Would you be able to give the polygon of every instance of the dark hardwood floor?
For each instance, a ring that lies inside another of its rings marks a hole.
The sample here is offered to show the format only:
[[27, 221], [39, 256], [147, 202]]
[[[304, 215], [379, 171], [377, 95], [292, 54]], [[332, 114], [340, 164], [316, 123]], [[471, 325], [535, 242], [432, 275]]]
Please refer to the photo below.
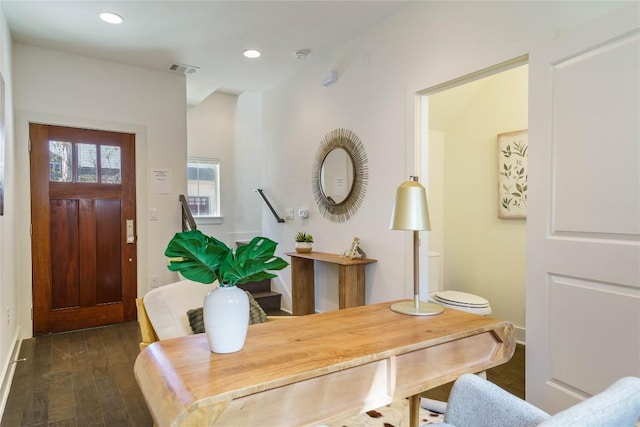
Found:
[[123, 426], [150, 427], [153, 423], [133, 374], [133, 364], [139, 352], [140, 333], [137, 322], [113, 326], [58, 334], [41, 336], [23, 341], [19, 358], [27, 360], [18, 363], [5, 410], [2, 419], [1, 426], [69, 426]]
[[[54, 426], [75, 427], [103, 426], [113, 427], [124, 426], [151, 427], [153, 423], [133, 374], [133, 364], [139, 352], [140, 333], [137, 322], [73, 332], [42, 336], [26, 340], [22, 344], [19, 358], [27, 360], [18, 363], [1, 424], [2, 427], [33, 426]], [[514, 357], [507, 363], [489, 370], [487, 374], [489, 379], [517, 396], [524, 397], [524, 348], [518, 345]], [[451, 383], [427, 392], [422, 396], [447, 401]]]

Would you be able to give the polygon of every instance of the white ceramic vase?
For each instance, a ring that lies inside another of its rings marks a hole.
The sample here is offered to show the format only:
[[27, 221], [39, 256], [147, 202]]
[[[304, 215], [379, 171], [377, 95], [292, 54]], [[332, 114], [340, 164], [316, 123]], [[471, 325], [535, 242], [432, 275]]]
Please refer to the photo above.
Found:
[[249, 322], [249, 301], [245, 291], [235, 286], [220, 286], [210, 291], [205, 298], [203, 309], [204, 324], [211, 351], [217, 353], [231, 353], [239, 351], [243, 348], [246, 338]]

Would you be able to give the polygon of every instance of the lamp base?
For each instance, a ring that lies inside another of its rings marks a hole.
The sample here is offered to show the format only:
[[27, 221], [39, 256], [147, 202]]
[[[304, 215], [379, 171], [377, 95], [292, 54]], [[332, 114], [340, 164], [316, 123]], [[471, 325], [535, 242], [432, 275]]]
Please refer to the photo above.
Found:
[[436, 304], [423, 302], [419, 301], [419, 306], [417, 309], [414, 301], [402, 301], [391, 305], [391, 310], [398, 313], [410, 315], [421, 316], [428, 316], [435, 315], [439, 314], [443, 312], [443, 307]]

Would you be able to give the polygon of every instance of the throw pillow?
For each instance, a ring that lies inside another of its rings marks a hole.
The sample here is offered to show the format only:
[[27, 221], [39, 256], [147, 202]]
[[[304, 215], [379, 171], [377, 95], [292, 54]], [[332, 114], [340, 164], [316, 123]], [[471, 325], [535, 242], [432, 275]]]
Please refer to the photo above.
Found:
[[[254, 298], [248, 291], [246, 293], [249, 299], [249, 324], [263, 323], [267, 321], [267, 315]], [[203, 307], [187, 310], [187, 315], [190, 326], [194, 334], [204, 333], [205, 331], [203, 316]]]
[[191, 329], [194, 334], [204, 333], [205, 331], [203, 316], [203, 309], [204, 308], [200, 307], [195, 309], [191, 309], [187, 311], [187, 315]]
[[248, 296], [249, 300], [249, 310], [250, 308], [249, 324], [263, 323], [267, 321], [267, 316], [265, 312], [252, 295], [250, 292], [246, 292]]

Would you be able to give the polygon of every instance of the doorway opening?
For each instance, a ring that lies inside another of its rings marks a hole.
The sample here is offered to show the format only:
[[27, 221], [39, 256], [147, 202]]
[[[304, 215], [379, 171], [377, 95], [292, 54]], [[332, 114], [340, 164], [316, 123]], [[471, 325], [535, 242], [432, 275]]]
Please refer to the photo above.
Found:
[[421, 266], [426, 269], [422, 275], [421, 294], [442, 290], [456, 290], [481, 296], [490, 302], [495, 317], [510, 320], [515, 326], [518, 341], [524, 342], [525, 309], [526, 219], [503, 219], [498, 217], [499, 197], [499, 154], [497, 136], [504, 133], [528, 129], [528, 59], [523, 57], [421, 92], [419, 106], [420, 141], [417, 156], [423, 183], [428, 191], [432, 228], [428, 235], [428, 245], [421, 252]]

